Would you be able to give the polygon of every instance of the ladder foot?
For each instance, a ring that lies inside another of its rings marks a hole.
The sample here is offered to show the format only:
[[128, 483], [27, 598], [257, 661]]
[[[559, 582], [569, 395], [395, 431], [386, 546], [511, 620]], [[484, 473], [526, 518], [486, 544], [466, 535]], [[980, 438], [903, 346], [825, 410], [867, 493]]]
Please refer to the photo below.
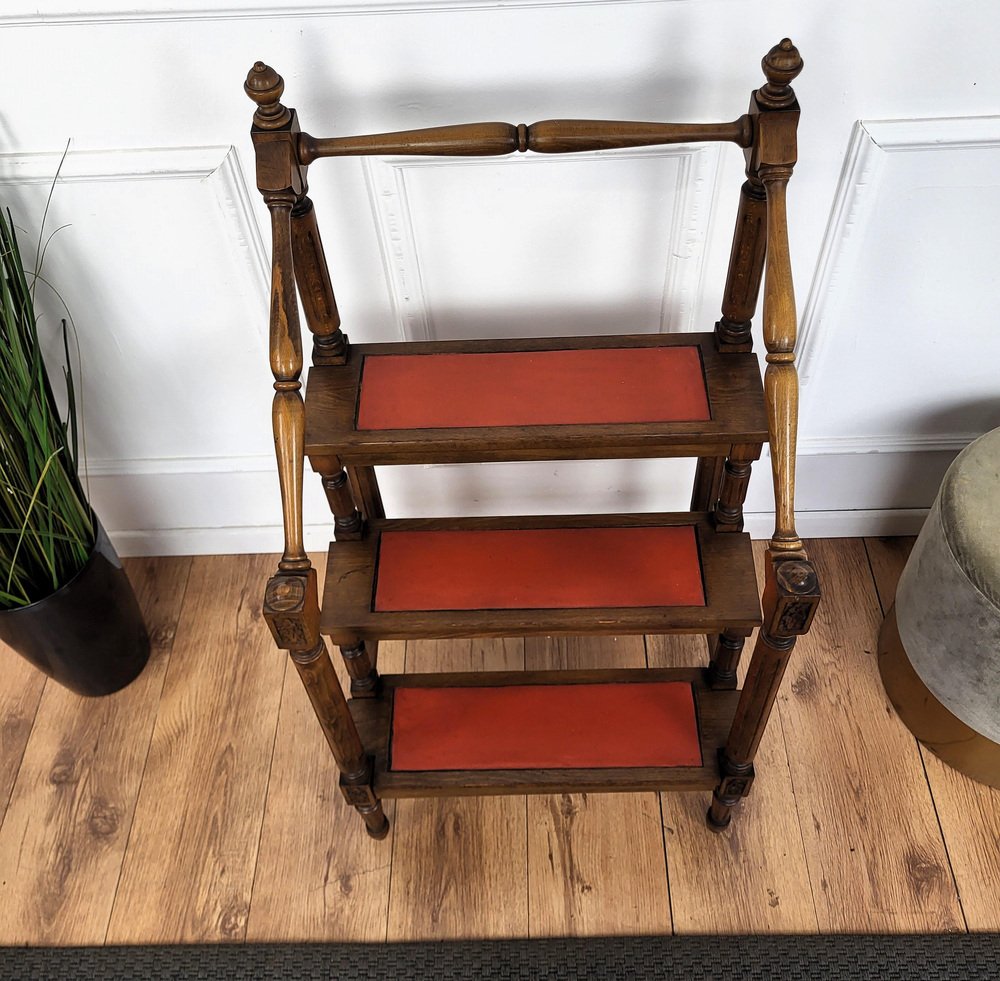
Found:
[[380, 803], [377, 803], [374, 808], [367, 810], [358, 809], [365, 822], [367, 834], [372, 838], [376, 840], [382, 840], [386, 838], [390, 829], [390, 823], [383, 811]]
[[715, 833], [720, 833], [729, 827], [732, 817], [732, 809], [723, 805], [719, 805], [714, 799], [712, 804], [706, 813], [706, 821], [709, 829]]

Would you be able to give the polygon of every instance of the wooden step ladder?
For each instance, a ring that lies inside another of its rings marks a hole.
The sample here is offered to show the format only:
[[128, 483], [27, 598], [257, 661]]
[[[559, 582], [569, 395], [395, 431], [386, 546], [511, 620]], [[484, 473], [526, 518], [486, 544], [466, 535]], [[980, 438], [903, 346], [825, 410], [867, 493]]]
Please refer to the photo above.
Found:
[[[300, 132], [295, 111], [282, 105], [283, 79], [261, 62], [252, 67], [244, 89], [257, 106], [253, 127], [258, 187], [271, 213], [273, 242], [270, 361], [274, 377], [273, 425], [284, 518], [285, 551], [265, 593], [264, 614], [279, 646], [290, 653], [341, 773], [341, 790], [376, 839], [389, 831], [381, 799], [435, 795], [713, 789], [708, 825], [720, 831], [754, 779], [753, 760], [796, 638], [808, 630], [820, 597], [816, 573], [795, 530], [793, 499], [798, 390], [794, 356], [796, 321], [787, 239], [785, 191], [796, 157], [798, 106], [790, 84], [803, 67], [798, 52], [786, 38], [761, 62], [768, 82], [752, 94], [748, 113], [727, 124], [681, 124], [554, 120], [528, 125], [485, 123], [324, 140]], [[728, 141], [744, 148], [746, 167], [720, 321], [707, 333], [351, 345], [342, 329], [307, 184], [307, 168], [319, 158], [370, 154], [499, 155], [517, 152], [567, 153], [698, 141]], [[393, 520], [385, 516], [374, 469], [379, 465], [686, 456], [699, 458], [690, 512], [679, 514]], [[707, 668], [378, 675], [379, 639], [693, 632], [708, 637]], [[742, 511], [750, 470], [769, 442], [776, 501], [776, 528], [769, 545], [762, 613]], [[302, 484], [305, 455], [321, 478], [335, 521], [323, 598], [303, 544]], [[763, 384], [751, 341], [751, 322], [763, 278], [766, 367]], [[299, 298], [314, 341], [306, 400], [302, 400]], [[324, 634], [340, 647], [351, 681], [349, 702], [328, 656]], [[745, 639], [760, 626], [743, 691], [737, 691], [737, 666]]]

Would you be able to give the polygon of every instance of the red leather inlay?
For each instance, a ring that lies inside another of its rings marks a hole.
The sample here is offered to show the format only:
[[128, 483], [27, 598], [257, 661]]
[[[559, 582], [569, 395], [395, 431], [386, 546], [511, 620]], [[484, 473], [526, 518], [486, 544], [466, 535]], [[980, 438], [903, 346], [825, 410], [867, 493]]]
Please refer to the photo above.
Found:
[[694, 526], [671, 527], [563, 528], [501, 530], [387, 531], [381, 534], [374, 610], [378, 611], [583, 608], [669, 606], [705, 606], [705, 600]]
[[626, 348], [468, 354], [382, 355], [365, 358], [356, 428], [366, 430], [690, 421], [711, 419], [699, 351], [695, 346], [654, 348]]
[[392, 771], [700, 766], [702, 761], [692, 688], [685, 682], [630, 683], [450, 688], [400, 688], [395, 691], [392, 727], [391, 767]]

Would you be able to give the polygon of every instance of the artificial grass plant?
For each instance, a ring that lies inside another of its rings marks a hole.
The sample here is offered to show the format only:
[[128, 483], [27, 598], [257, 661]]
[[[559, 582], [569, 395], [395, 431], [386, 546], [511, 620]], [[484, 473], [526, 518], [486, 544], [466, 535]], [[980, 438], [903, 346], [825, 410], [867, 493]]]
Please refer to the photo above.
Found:
[[41, 282], [42, 240], [40, 232], [34, 272], [25, 274], [10, 211], [0, 214], [0, 291], [0, 515], [0, 610], [22, 607], [48, 596], [70, 580], [86, 563], [95, 539], [94, 519], [78, 475], [78, 435], [76, 401], [65, 319], [62, 324], [67, 404], [66, 421], [62, 421], [42, 356], [34, 303], [35, 286]]

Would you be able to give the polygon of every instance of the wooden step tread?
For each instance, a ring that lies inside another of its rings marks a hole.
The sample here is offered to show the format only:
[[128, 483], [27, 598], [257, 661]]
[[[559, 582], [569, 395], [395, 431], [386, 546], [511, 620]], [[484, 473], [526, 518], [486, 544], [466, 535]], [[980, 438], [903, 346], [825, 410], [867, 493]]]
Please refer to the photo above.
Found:
[[717, 754], [729, 731], [739, 694], [708, 689], [702, 668], [469, 673], [383, 676], [378, 697], [349, 702], [367, 751], [373, 756], [375, 793], [386, 798], [462, 794], [543, 793], [556, 791], [685, 790], [711, 789], [719, 781]]
[[768, 438], [758, 360], [754, 354], [718, 354], [712, 333], [594, 337], [355, 345], [347, 365], [314, 367], [309, 374], [306, 401], [306, 452], [313, 457], [337, 456], [345, 463], [357, 465], [682, 455], [724, 455], [733, 443], [760, 444]]
[[716, 532], [706, 514], [669, 514], [384, 520], [372, 522], [364, 539], [331, 544], [320, 628], [338, 643], [352, 645], [359, 639], [598, 634], [711, 633], [727, 628], [748, 632], [762, 620], [749, 537], [743, 533]]

